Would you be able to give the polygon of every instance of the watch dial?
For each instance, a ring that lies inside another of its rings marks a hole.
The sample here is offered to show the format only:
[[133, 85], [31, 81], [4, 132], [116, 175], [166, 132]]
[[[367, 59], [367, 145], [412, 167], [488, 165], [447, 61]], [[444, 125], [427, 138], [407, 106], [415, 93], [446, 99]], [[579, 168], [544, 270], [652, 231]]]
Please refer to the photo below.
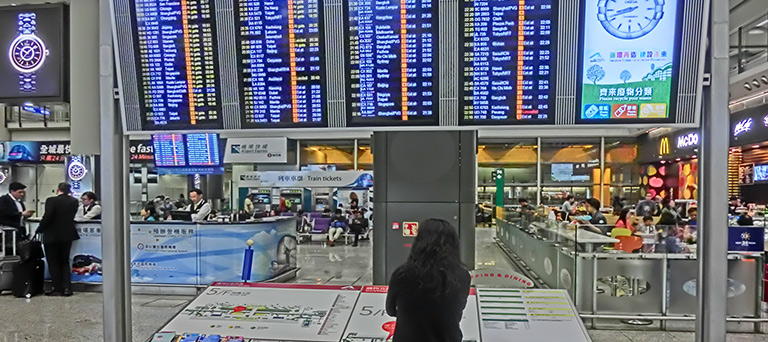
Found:
[[24, 72], [31, 72], [36, 70], [41, 67], [47, 52], [41, 40], [36, 37], [33, 36], [29, 37], [21, 37], [16, 40], [10, 50], [11, 56], [11, 61], [18, 70]]
[[642, 37], [653, 30], [661, 17], [663, 1], [659, 0], [606, 0], [601, 2], [600, 13], [605, 15], [600, 17], [601, 22], [608, 32], [619, 38], [626, 39], [632, 39]]

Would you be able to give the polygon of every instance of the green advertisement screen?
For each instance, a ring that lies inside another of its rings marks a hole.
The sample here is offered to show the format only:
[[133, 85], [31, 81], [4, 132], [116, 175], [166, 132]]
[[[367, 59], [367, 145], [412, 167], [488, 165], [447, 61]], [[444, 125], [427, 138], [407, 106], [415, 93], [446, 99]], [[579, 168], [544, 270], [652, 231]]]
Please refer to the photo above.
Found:
[[668, 122], [673, 120], [671, 112], [675, 92], [678, 62], [675, 45], [679, 44], [678, 21], [678, 0], [584, 0], [583, 41], [581, 75], [581, 101], [579, 121], [597, 123], [608, 121], [647, 122]]

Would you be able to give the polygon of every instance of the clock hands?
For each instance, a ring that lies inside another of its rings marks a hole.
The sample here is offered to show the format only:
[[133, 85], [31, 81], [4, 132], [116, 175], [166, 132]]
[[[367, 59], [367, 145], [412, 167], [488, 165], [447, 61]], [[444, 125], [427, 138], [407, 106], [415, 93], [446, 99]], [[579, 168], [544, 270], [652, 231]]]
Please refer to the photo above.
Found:
[[618, 11], [611, 17], [614, 17], [626, 14], [634, 11], [638, 9], [639, 7], [640, 6], [636, 6], [632, 7], [629, 7]]

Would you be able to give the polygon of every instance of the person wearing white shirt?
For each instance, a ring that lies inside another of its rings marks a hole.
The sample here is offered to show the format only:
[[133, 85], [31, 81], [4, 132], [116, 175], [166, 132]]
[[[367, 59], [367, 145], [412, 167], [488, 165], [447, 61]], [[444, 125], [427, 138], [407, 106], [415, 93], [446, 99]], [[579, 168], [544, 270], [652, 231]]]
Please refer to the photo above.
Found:
[[199, 189], [192, 189], [189, 194], [189, 198], [192, 203], [185, 208], [186, 211], [190, 211], [192, 213], [191, 217], [193, 222], [198, 222], [205, 221], [211, 212], [211, 205], [207, 201], [203, 199], [203, 192]]
[[97, 199], [96, 194], [90, 191], [84, 192], [81, 197], [81, 203], [78, 210], [77, 214], [75, 218], [76, 221], [95, 220], [100, 220], [101, 218], [102, 207], [96, 203]]

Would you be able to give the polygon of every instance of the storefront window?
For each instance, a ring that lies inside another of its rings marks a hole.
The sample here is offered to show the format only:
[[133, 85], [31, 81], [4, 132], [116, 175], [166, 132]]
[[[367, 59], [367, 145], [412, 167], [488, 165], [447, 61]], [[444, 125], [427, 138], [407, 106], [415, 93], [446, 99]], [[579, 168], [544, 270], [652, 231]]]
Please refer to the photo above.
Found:
[[301, 149], [300, 158], [301, 170], [326, 170], [331, 171], [354, 170], [354, 140], [349, 140], [329, 141], [325, 140], [321, 141], [304, 140], [300, 142]]
[[561, 205], [567, 195], [572, 194], [578, 199], [583, 199], [592, 197], [599, 198], [600, 178], [600, 140], [592, 139], [560, 139], [556, 140], [542, 139], [541, 154], [541, 175], [542, 191], [541, 202], [547, 205]]
[[641, 198], [641, 176], [640, 167], [638, 162], [639, 146], [635, 139], [605, 139], [605, 170], [603, 196], [606, 205], [616, 206], [616, 200], [627, 199], [623, 205], [637, 203]]
[[358, 140], [358, 152], [357, 159], [358, 163], [357, 170], [373, 170], [373, 157], [370, 140]]
[[538, 148], [536, 139], [529, 139], [525, 140], [488, 140], [479, 142], [477, 158], [478, 162], [478, 202], [483, 203], [495, 203], [496, 183], [492, 176], [495, 169], [504, 169], [504, 201], [505, 205], [517, 204], [517, 198], [531, 198], [535, 201], [536, 197]]

